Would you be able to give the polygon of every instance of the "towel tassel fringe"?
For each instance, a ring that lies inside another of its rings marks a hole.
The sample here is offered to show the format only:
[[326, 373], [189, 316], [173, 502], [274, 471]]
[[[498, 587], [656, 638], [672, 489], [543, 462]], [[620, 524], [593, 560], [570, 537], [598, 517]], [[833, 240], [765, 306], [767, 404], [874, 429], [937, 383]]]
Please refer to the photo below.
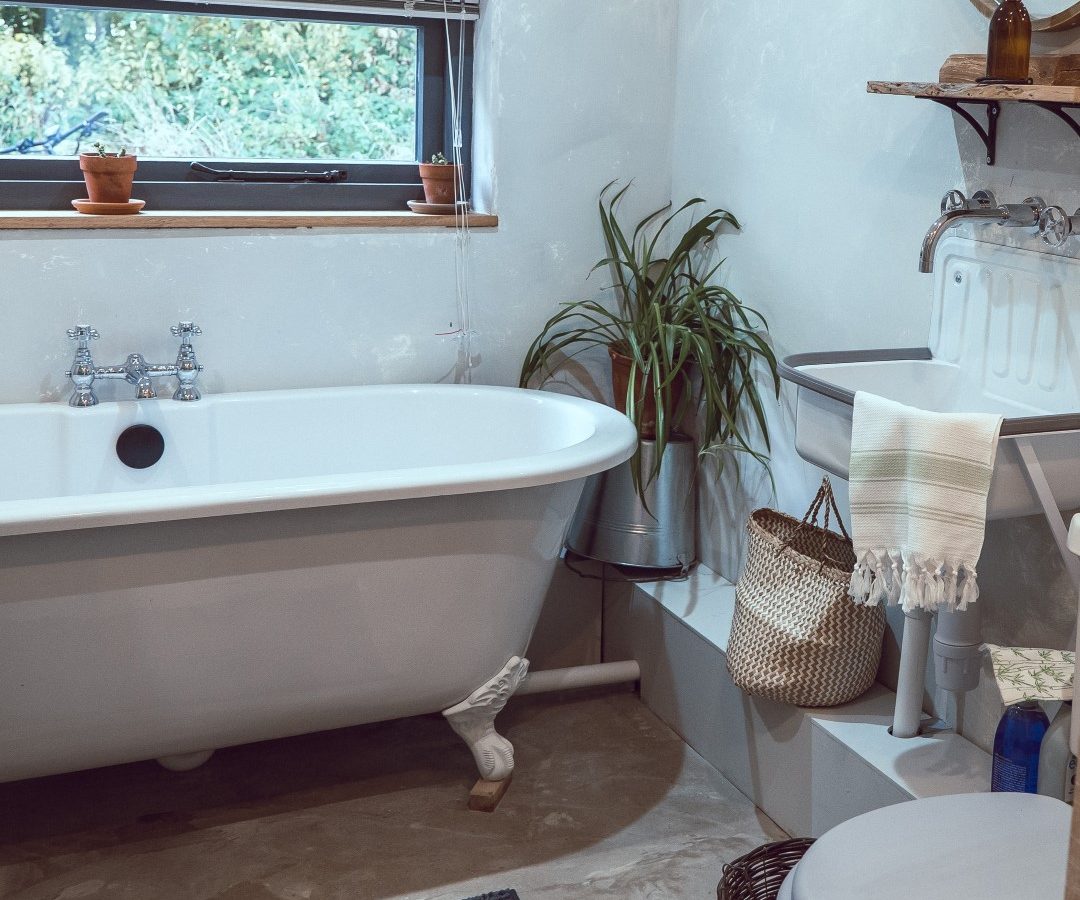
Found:
[[872, 606], [882, 603], [901, 606], [905, 612], [921, 609], [932, 612], [944, 607], [952, 611], [963, 611], [978, 599], [977, 573], [973, 567], [929, 558], [919, 554], [890, 550], [881, 557], [872, 551], [867, 551], [855, 566], [848, 591], [857, 604]]

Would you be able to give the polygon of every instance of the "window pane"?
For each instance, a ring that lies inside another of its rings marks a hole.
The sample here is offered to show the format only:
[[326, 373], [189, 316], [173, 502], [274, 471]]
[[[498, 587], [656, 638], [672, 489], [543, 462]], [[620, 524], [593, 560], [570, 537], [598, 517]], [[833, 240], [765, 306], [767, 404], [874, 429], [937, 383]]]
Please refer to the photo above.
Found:
[[0, 153], [74, 155], [97, 140], [154, 159], [315, 159], [409, 161], [417, 159], [417, 31], [415, 27], [25, 6], [0, 6]]

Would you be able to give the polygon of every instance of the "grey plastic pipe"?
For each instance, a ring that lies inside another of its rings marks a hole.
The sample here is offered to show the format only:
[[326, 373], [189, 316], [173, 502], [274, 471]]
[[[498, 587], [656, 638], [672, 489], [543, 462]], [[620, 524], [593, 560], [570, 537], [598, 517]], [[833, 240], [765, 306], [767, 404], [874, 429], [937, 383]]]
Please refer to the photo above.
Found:
[[[937, 686], [947, 691], [962, 694], [974, 689], [979, 684], [981, 669], [981, 614], [977, 603], [962, 612], [939, 611], [936, 632], [933, 640]], [[932, 616], [923, 610], [905, 614], [903, 639], [892, 732], [897, 738], [911, 738], [919, 734], [930, 642]]]
[[[955, 694], [967, 693], [979, 684], [981, 669], [981, 603], [976, 603], [964, 612], [939, 611], [934, 644], [936, 678], [938, 686]], [[905, 738], [915, 736], [918, 732], [925, 681], [925, 668], [930, 629], [930, 616], [906, 616], [894, 718], [893, 735]], [[1048, 480], [1030, 438], [1026, 436], [1013, 437], [1022, 468], [1033, 492], [1039, 501], [1066, 569], [1080, 589], [1080, 524], [1073, 522], [1073, 535], [1066, 529]], [[1073, 721], [1073, 743], [1080, 748], [1080, 715]]]
[[637, 681], [640, 677], [640, 667], [636, 660], [570, 667], [529, 673], [515, 691], [515, 696], [591, 687]]
[[965, 693], [975, 689], [979, 684], [982, 664], [981, 613], [982, 603], [975, 603], [963, 612], [939, 611], [934, 641], [935, 671], [938, 687], [953, 693]]
[[921, 610], [905, 613], [901, 655], [893, 720], [892, 735], [898, 738], [911, 738], [918, 735], [921, 719], [926, 667], [929, 651], [932, 616], [928, 612]]

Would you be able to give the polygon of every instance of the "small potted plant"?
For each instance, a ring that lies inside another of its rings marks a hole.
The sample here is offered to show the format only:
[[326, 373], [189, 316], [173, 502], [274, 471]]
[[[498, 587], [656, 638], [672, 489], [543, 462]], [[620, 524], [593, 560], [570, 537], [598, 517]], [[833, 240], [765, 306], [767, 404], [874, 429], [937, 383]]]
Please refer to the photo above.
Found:
[[435, 205], [454, 204], [456, 199], [456, 188], [460, 180], [460, 173], [461, 167], [450, 162], [441, 151], [431, 157], [430, 163], [419, 163], [419, 171], [425, 194], [425, 203]]
[[109, 204], [128, 204], [131, 200], [134, 173], [137, 167], [137, 157], [126, 153], [126, 148], [122, 148], [116, 153], [107, 152], [104, 144], [98, 142], [93, 145], [96, 152], [80, 154], [80, 169], [82, 170], [90, 202]]

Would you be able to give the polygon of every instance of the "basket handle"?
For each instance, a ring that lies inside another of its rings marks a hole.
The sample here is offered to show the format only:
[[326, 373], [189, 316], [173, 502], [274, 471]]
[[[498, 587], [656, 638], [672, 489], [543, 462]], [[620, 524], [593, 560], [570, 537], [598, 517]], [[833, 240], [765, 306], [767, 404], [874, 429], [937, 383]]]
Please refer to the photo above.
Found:
[[837, 525], [843, 537], [850, 542], [851, 538], [844, 525], [841, 514], [835, 499], [830, 479], [825, 475], [812, 503], [800, 523], [785, 542], [781, 545], [780, 552], [788, 548], [802, 530], [808, 525], [817, 526], [822, 507], [824, 507], [824, 516], [820, 555], [823, 561], [828, 558], [825, 553], [827, 545], [830, 517], [830, 513], [834, 514]]

